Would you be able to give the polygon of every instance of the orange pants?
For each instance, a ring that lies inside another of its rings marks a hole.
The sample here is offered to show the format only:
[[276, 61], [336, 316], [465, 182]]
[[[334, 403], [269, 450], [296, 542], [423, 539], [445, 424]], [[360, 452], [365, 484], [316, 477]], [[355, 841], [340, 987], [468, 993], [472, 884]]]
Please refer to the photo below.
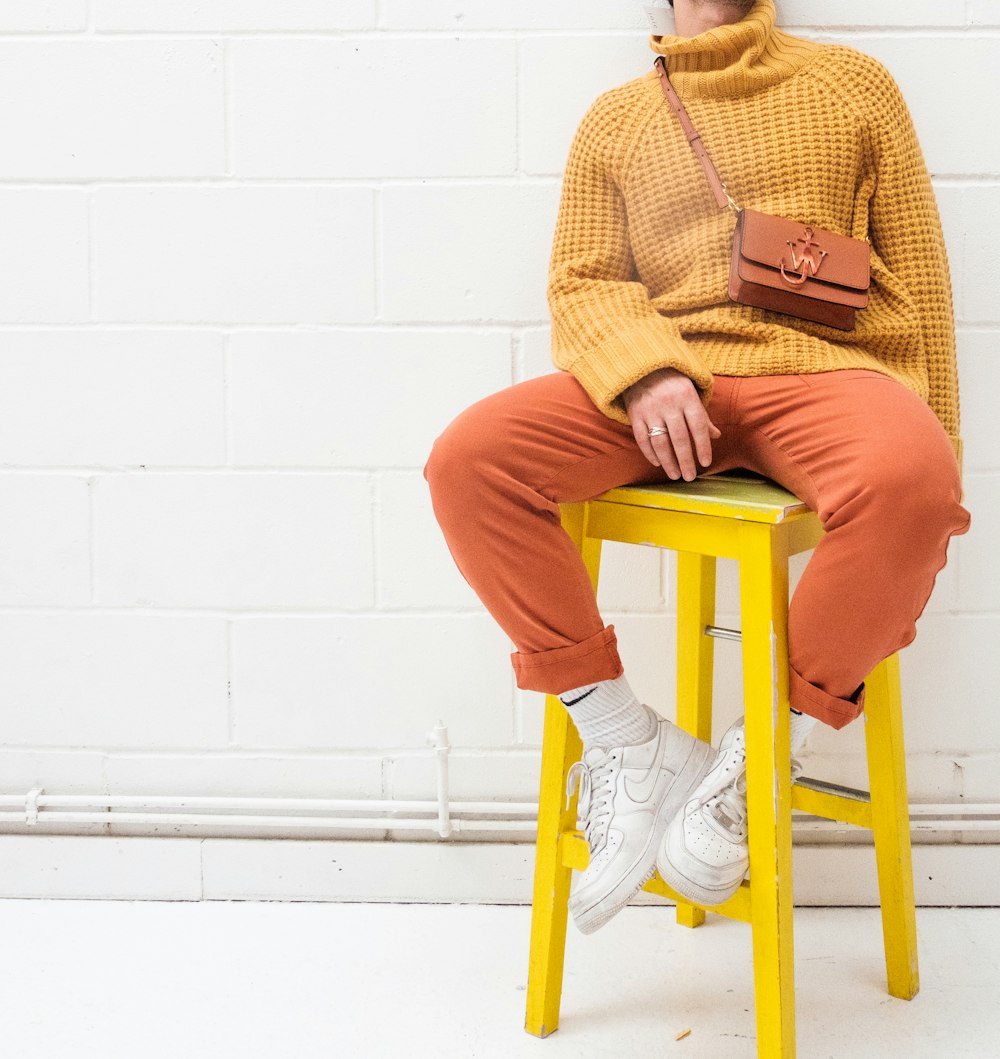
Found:
[[[875, 371], [852, 369], [812, 374], [751, 377], [716, 376], [708, 413], [723, 435], [713, 442], [713, 461], [703, 474], [743, 468], [766, 475], [796, 494], [818, 514], [826, 532], [810, 558], [791, 600], [788, 625], [791, 705], [839, 729], [863, 711], [864, 678], [879, 661], [911, 642], [939, 570], [944, 566], [949, 537], [967, 531], [971, 516], [961, 503], [960, 473], [948, 437], [928, 405], [905, 386]], [[430, 486], [435, 513], [459, 570], [518, 649], [511, 657], [519, 688], [555, 693], [622, 674], [613, 625], [605, 627], [579, 553], [560, 524], [559, 503], [591, 499], [612, 487], [666, 479], [666, 473], [645, 460], [629, 427], [601, 414], [572, 375], [560, 372], [518, 384], [475, 403], [452, 422], [435, 443], [423, 473]]]

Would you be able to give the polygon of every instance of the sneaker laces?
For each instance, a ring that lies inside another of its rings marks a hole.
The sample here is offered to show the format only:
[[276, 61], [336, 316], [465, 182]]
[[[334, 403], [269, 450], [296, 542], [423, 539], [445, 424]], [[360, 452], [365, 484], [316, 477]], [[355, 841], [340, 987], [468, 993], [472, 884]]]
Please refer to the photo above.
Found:
[[[745, 756], [745, 750], [736, 773], [728, 784], [720, 791], [710, 792], [701, 799], [699, 805], [719, 829], [734, 840], [741, 842], [746, 839], [748, 833], [746, 795], [747, 788]], [[791, 781], [794, 783], [803, 770], [798, 758], [792, 757], [791, 762]]]
[[701, 801], [701, 806], [714, 825], [733, 841], [740, 842], [746, 839], [748, 832], [746, 794], [747, 789], [745, 768], [744, 767], [722, 791], [708, 796]]
[[715, 830], [731, 841], [742, 843], [748, 837], [746, 793], [747, 789], [745, 745], [741, 744], [734, 748], [734, 759], [726, 765], [725, 771], [732, 774], [720, 788], [710, 789], [699, 799], [698, 806]]
[[610, 804], [614, 790], [612, 779], [613, 771], [611, 756], [602, 751], [599, 756], [595, 755], [593, 763], [586, 762], [586, 756], [572, 765], [567, 773], [566, 794], [567, 811], [574, 791], [579, 784], [578, 816], [585, 815], [584, 829], [589, 849], [592, 855], [598, 846], [604, 827], [612, 815]]

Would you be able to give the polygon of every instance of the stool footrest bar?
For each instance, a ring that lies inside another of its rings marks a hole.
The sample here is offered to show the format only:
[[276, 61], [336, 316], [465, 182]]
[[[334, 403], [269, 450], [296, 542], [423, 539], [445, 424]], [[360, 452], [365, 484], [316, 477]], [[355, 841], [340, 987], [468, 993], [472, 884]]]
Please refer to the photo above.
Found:
[[812, 777], [801, 776], [794, 782], [798, 786], [813, 791], [833, 795], [860, 802], [870, 803], [871, 799], [870, 792], [817, 779]]
[[589, 850], [583, 831], [562, 832], [559, 837], [559, 862], [565, 867], [580, 871], [585, 870], [589, 862]]
[[679, 894], [664, 882], [658, 874], [654, 874], [652, 878], [643, 886], [643, 890], [679, 902], [684, 902], [712, 913], [751, 924], [750, 887], [745, 879], [735, 894], [722, 904], [714, 906], [696, 904]]
[[741, 631], [712, 625], [707, 625], [704, 630], [704, 634], [710, 637], [740, 642], [742, 639]]
[[872, 809], [870, 801], [865, 793], [846, 788], [840, 788], [851, 793], [844, 795], [829, 792], [830, 787], [836, 789], [837, 785], [823, 783], [819, 781], [810, 781], [805, 785], [801, 777], [792, 788], [792, 808], [822, 818], [868, 829], [872, 828]]

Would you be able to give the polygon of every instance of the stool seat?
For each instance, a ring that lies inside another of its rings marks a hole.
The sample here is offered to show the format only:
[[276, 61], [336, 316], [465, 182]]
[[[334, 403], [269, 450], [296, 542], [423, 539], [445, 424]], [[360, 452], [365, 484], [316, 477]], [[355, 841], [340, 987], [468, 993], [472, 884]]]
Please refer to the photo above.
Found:
[[792, 493], [770, 480], [761, 476], [744, 473], [705, 475], [693, 480], [620, 487], [605, 492], [597, 500], [666, 510], [681, 511], [774, 524], [794, 516], [814, 516], [810, 508]]
[[[603, 540], [667, 548], [677, 552], [677, 629], [676, 724], [696, 737], [711, 743], [714, 639], [738, 639], [742, 654], [750, 876], [731, 899], [707, 911], [747, 922], [752, 927], [758, 1055], [767, 1059], [790, 1059], [795, 1053], [792, 922], [791, 809], [871, 830], [875, 845], [889, 993], [908, 1000], [918, 991], [916, 934], [898, 655], [883, 660], [865, 680], [865, 731], [870, 791], [853, 790], [802, 777], [792, 784], [789, 746], [788, 601], [788, 557], [812, 549], [825, 534], [819, 518], [802, 500], [775, 483], [751, 472], [739, 471], [681, 481], [619, 487], [585, 502], [561, 505], [562, 524], [579, 550], [596, 593]], [[559, 697], [546, 696], [525, 1029], [543, 1038], [558, 1027], [571, 873], [586, 868], [591, 853], [577, 824], [576, 797], [565, 803], [566, 775], [583, 753], [579, 735]], [[741, 630], [715, 627], [716, 565], [719, 557], [736, 559], [739, 564]], [[675, 900], [679, 924], [697, 928], [707, 910], [675, 894], [656, 873], [643, 888]]]

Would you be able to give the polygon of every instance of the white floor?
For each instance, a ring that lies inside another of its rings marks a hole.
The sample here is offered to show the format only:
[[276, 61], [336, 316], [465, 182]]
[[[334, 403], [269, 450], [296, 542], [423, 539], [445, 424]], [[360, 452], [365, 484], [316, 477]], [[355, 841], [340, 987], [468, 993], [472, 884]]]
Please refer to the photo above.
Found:
[[[311, 1059], [315, 1057], [431, 1057], [435, 1059], [672, 1056], [709, 1059], [755, 1056], [748, 928], [716, 918], [695, 932], [674, 926], [670, 908], [632, 907], [589, 938], [570, 928], [561, 1028], [544, 1041], [523, 1032], [529, 909], [523, 907], [222, 902], [128, 902], [0, 900], [0, 924], [5, 970], [1, 995], [3, 1055], [11, 1059]], [[885, 995], [877, 910], [801, 909], [796, 912], [798, 1054], [806, 1059], [1000, 1057], [1000, 909], [925, 909], [918, 912], [923, 990], [910, 1004]]]

